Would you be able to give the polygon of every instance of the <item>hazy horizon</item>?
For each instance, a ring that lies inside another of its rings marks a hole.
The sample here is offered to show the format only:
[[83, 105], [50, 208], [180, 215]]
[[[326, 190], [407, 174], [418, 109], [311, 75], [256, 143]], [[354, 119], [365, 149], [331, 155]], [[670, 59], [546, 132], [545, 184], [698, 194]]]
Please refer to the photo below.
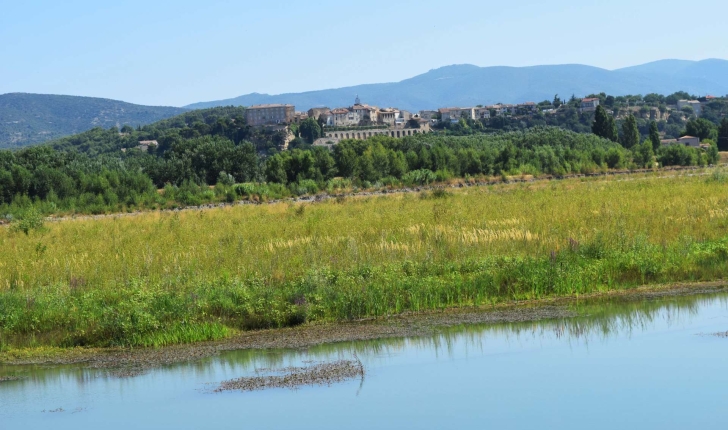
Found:
[[[542, 65], [582, 64], [612, 70], [667, 59], [697, 60], [728, 57], [728, 40], [709, 25], [684, 26], [685, 5], [681, 2], [649, 0], [636, 5], [624, 0], [603, 4], [579, 4], [558, 0], [547, 4], [530, 0], [512, 6], [494, 2], [466, 1], [449, 8], [431, 0], [418, 1], [415, 5], [378, 1], [369, 2], [370, 8], [324, 0], [314, 5], [295, 3], [290, 5], [270, 4], [252, 5], [222, 0], [211, 0], [202, 5], [190, 1], [145, 3], [136, 0], [121, 4], [101, 4], [87, 0], [67, 4], [39, 1], [6, 5], [0, 20], [0, 39], [13, 42], [1, 44], [0, 93], [59, 94], [107, 98], [145, 105], [183, 106], [197, 102], [230, 98], [250, 93], [286, 94], [374, 83], [398, 82], [440, 67], [459, 64], [518, 67]], [[709, 0], [689, 7], [691, 16], [722, 16], [728, 9], [724, 2]]]

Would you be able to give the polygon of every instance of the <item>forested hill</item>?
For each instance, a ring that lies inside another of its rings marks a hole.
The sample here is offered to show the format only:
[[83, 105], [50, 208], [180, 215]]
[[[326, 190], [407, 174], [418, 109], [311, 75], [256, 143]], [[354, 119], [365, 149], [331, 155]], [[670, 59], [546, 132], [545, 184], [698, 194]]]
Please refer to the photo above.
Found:
[[186, 112], [186, 108], [145, 106], [107, 99], [86, 97], [16, 93], [0, 95], [0, 149], [17, 148], [43, 142], [86, 131], [96, 127], [108, 128], [126, 124], [134, 126], [148, 124]]
[[[83, 153], [90, 156], [107, 155], [118, 156], [124, 150], [136, 149], [140, 141], [156, 140], [159, 144], [158, 148], [151, 147], [152, 152], [163, 153], [173, 145], [186, 140], [209, 136], [225, 138], [237, 145], [244, 141], [253, 141], [268, 142], [271, 148], [281, 143], [272, 132], [268, 139], [260, 138], [264, 131], [254, 129], [246, 125], [244, 118], [245, 107], [218, 107], [216, 108], [188, 111], [176, 116], [139, 127], [128, 126], [105, 128], [97, 127], [79, 134], [65, 137], [48, 142], [47, 144], [57, 150]], [[269, 148], [261, 143], [260, 151], [265, 151]]]

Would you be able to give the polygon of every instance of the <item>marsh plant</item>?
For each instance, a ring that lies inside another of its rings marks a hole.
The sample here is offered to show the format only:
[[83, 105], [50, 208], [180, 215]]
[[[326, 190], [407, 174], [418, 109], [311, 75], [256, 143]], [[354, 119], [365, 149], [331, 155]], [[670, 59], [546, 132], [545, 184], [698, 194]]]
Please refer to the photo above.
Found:
[[34, 345], [77, 346], [158, 346], [224, 338], [243, 330], [291, 326], [314, 321], [338, 321], [464, 306], [488, 306], [502, 302], [584, 294], [632, 288], [640, 285], [719, 280], [728, 277], [728, 184], [712, 177], [648, 174], [623, 180], [599, 178], [451, 189], [445, 193], [428, 192], [426, 199], [412, 193], [373, 197], [353, 197], [310, 204], [250, 205], [174, 213], [152, 212], [130, 217], [67, 220], [52, 223], [41, 238], [17, 229], [0, 229], [0, 332], [5, 348]]

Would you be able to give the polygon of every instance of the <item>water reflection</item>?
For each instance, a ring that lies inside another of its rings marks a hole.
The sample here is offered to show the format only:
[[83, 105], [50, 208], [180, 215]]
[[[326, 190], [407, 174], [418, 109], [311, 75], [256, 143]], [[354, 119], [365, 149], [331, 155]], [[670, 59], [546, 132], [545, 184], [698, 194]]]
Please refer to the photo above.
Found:
[[[728, 293], [647, 300], [605, 299], [582, 301], [569, 305], [576, 317], [534, 322], [453, 326], [441, 329], [434, 336], [327, 344], [300, 350], [235, 351], [197, 361], [159, 368], [134, 378], [116, 378], [103, 371], [70, 366], [49, 367], [0, 367], [0, 376], [14, 374], [26, 379], [0, 383], [0, 428], [109, 428], [239, 428], [242, 421], [250, 428], [340, 428], [343, 421], [347, 428], [481, 428], [485, 422], [496, 428], [709, 428], [711, 423], [728, 421], [728, 412], [721, 403], [728, 395], [728, 375], [721, 360], [712, 359], [728, 354], [727, 339], [696, 334], [728, 331]], [[366, 378], [325, 387], [306, 387], [296, 391], [281, 389], [248, 393], [209, 394], [221, 381], [254, 375], [256, 370], [303, 366], [308, 363], [352, 359], [356, 354], [367, 369]], [[61, 408], [67, 412], [48, 413]]]
[[[355, 354], [369, 361], [390, 357], [408, 350], [431, 350], [437, 357], [452, 358], [457, 351], [466, 355], [486, 353], [489, 340], [498, 339], [510, 344], [551, 341], [566, 342], [570, 345], [588, 345], [595, 341], [605, 342], [614, 337], [631, 337], [633, 333], [651, 330], [659, 323], [667, 328], [688, 324], [699, 316], [701, 308], [710, 305], [728, 309], [728, 293], [673, 297], [649, 300], [634, 300], [622, 298], [592, 299], [568, 305], [579, 317], [516, 323], [459, 325], [440, 329], [435, 337], [393, 338], [320, 345], [303, 350], [246, 350], [232, 352], [188, 363], [174, 365], [156, 370], [163, 373], [173, 372], [180, 378], [212, 378], [216, 375], [233, 373], [252, 374], [258, 369], [267, 369], [299, 366], [303, 363], [351, 359]], [[0, 383], [0, 390], [9, 390], [21, 386], [41, 390], [54, 385], [73, 383], [79, 387], [98, 382], [99, 378], [119, 379], [111, 376], [106, 371], [75, 366], [0, 366], [0, 376], [18, 376], [19, 380]], [[126, 384], [123, 380], [114, 383]]]

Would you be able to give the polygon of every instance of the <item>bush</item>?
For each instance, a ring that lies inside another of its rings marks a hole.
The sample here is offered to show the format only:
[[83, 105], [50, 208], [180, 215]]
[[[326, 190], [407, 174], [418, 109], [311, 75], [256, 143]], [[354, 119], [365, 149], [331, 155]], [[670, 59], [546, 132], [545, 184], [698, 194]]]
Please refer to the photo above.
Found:
[[11, 230], [17, 232], [22, 232], [27, 235], [34, 230], [42, 230], [44, 226], [44, 219], [40, 212], [33, 207], [27, 210], [11, 224]]
[[318, 185], [315, 181], [308, 179], [304, 179], [290, 185], [291, 192], [296, 195], [301, 196], [308, 194], [310, 195], [317, 194], [319, 191]]
[[407, 173], [402, 177], [402, 182], [407, 185], [425, 185], [430, 184], [437, 179], [435, 173], [428, 169], [421, 169], [419, 170], [414, 170]]
[[605, 159], [608, 167], [613, 169], [620, 168], [624, 167], [624, 157], [622, 153], [619, 149], [615, 148], [611, 148], [611, 149], [607, 151]]

